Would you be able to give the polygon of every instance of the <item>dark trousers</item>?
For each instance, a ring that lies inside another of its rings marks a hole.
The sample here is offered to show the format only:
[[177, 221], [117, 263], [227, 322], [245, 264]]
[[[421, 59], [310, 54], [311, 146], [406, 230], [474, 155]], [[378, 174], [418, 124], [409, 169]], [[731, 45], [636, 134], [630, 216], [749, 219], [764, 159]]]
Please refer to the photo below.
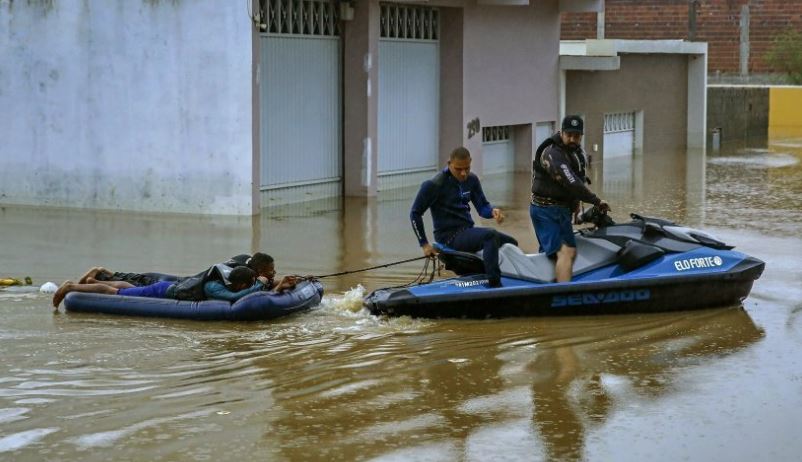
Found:
[[456, 234], [449, 245], [453, 249], [461, 251], [472, 252], [483, 251], [483, 260], [488, 279], [492, 282], [496, 282], [500, 281], [500, 272], [498, 260], [498, 249], [504, 244], [510, 243], [517, 246], [518, 242], [515, 238], [490, 228], [476, 227], [472, 227], [464, 230]]

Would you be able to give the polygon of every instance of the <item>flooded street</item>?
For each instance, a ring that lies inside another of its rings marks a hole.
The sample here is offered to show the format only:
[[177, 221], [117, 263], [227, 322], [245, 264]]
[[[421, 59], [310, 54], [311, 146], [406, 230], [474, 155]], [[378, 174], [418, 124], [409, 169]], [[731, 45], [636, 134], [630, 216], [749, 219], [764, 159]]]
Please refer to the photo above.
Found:
[[[594, 460], [798, 460], [802, 445], [797, 433], [802, 424], [802, 212], [802, 138], [791, 138], [754, 148], [735, 148], [707, 154], [646, 153], [627, 174], [604, 180], [595, 164], [593, 188], [612, 205], [614, 219], [624, 222], [630, 212], [665, 218], [710, 231], [738, 250], [766, 261], [766, 269], [742, 307], [660, 314], [484, 320], [379, 319], [361, 309], [361, 297], [374, 288], [411, 282], [422, 268], [419, 262], [325, 280], [327, 294], [320, 308], [277, 321], [252, 323], [196, 322], [54, 312], [47, 294], [0, 291], [0, 460], [319, 460]], [[407, 216], [415, 189], [383, 193], [379, 201], [361, 199], [287, 207], [256, 218], [206, 217], [0, 207], [0, 277], [31, 277], [36, 285], [78, 278], [89, 266], [102, 265], [114, 270], [192, 274], [236, 254], [261, 250], [275, 257], [279, 274], [327, 274], [420, 256]], [[488, 199], [506, 209], [507, 219], [500, 229], [517, 237], [527, 253], [538, 249], [528, 214], [529, 175], [493, 175], [483, 179]]]

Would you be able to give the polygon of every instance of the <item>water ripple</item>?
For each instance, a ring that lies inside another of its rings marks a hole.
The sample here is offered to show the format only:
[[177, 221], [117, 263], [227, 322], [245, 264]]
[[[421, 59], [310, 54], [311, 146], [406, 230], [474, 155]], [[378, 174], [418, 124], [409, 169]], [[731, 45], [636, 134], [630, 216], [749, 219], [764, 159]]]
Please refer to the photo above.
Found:
[[59, 428], [55, 427], [51, 427], [47, 428], [42, 428], [32, 429], [16, 433], [0, 438], [0, 453], [18, 450], [35, 443], [50, 434], [59, 431]]
[[0, 424], [7, 423], [28, 418], [23, 416], [31, 410], [27, 408], [6, 408], [4, 409], [0, 409]]
[[147, 428], [174, 421], [189, 419], [193, 419], [207, 416], [215, 412], [215, 410], [205, 410], [169, 417], [148, 419], [144, 421], [115, 430], [93, 433], [72, 438], [68, 440], [83, 449], [87, 449], [97, 447], [107, 447], [111, 446], [122, 438]]

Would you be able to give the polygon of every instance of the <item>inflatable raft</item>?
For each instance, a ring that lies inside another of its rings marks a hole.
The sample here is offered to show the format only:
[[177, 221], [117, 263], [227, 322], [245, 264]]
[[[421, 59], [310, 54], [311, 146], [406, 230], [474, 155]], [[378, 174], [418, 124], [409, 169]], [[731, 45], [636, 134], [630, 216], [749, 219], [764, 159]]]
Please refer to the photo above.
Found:
[[317, 281], [302, 281], [292, 290], [281, 293], [261, 292], [250, 294], [233, 303], [220, 300], [207, 300], [198, 302], [177, 300], [74, 292], [67, 294], [63, 304], [68, 311], [113, 314], [120, 315], [205, 320], [255, 321], [272, 319], [312, 308], [320, 303], [323, 293], [323, 285]]

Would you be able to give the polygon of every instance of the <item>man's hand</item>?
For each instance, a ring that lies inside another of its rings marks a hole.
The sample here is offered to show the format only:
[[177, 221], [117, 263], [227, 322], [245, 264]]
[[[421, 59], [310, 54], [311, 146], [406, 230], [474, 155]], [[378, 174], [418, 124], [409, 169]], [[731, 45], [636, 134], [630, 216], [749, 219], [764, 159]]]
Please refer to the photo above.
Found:
[[259, 281], [264, 285], [269, 287], [270, 282], [268, 278], [264, 276], [258, 276], [257, 279]]
[[607, 202], [603, 200], [602, 199], [598, 206], [599, 211], [603, 213], [611, 212], [611, 208]]
[[294, 276], [284, 276], [275, 287], [274, 290], [276, 292], [281, 292], [285, 290], [294, 288], [297, 283], [297, 278]]
[[427, 243], [422, 246], [422, 248], [424, 256], [429, 257], [433, 257], [437, 255], [438, 253], [436, 249], [431, 245], [431, 244]]
[[495, 220], [497, 224], [501, 224], [504, 220], [504, 215], [502, 211], [498, 208], [493, 208], [492, 211], [492, 215]]

